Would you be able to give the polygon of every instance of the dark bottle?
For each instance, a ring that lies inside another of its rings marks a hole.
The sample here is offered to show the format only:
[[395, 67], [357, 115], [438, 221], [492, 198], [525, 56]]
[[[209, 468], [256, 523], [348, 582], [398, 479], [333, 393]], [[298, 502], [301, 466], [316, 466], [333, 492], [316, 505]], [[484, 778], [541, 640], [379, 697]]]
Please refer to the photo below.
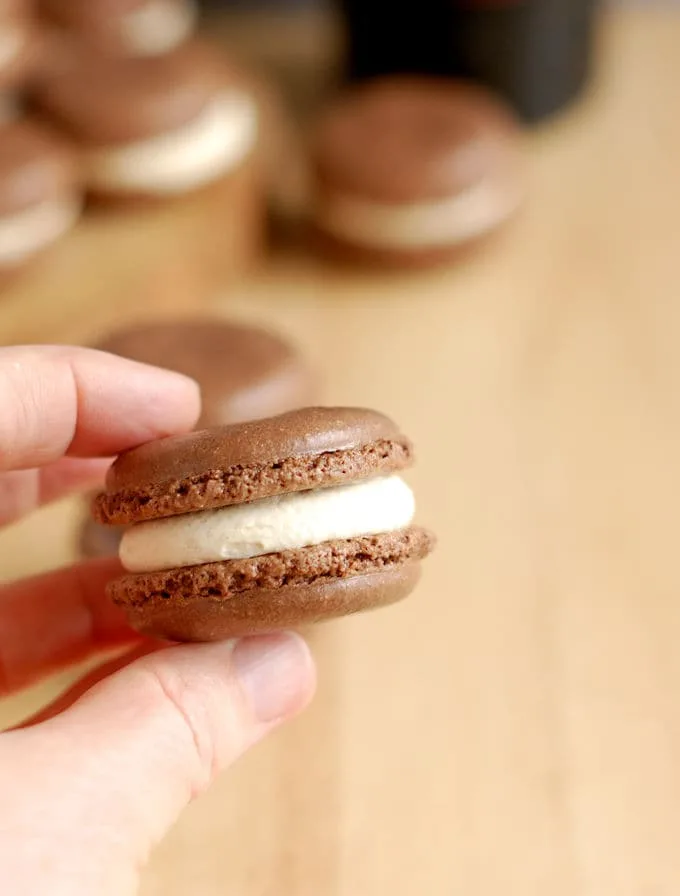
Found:
[[526, 121], [535, 122], [561, 109], [579, 94], [589, 76], [596, 0], [421, 0], [411, 3], [388, 0], [338, 0], [346, 25], [347, 51], [347, 73], [350, 79], [358, 80], [385, 74], [413, 73], [470, 78], [493, 89], [507, 100]]

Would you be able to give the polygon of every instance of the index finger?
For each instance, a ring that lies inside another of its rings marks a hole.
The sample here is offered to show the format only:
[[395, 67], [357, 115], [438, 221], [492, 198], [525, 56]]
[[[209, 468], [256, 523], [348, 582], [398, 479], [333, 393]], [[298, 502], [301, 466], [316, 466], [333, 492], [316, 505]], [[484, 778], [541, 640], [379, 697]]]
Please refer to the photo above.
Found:
[[194, 426], [200, 411], [198, 384], [184, 376], [90, 349], [59, 346], [14, 346], [0, 349], [0, 471], [38, 467], [64, 456], [109, 456], [155, 438], [189, 430]]

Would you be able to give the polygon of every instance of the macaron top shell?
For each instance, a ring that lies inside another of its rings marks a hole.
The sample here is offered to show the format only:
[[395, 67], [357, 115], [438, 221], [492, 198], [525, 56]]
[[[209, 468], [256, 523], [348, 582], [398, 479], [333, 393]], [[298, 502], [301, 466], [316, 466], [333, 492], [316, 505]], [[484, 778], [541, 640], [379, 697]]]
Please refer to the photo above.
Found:
[[[309, 625], [338, 617], [386, 606], [408, 596], [420, 578], [420, 557], [417, 553], [411, 561], [376, 565], [366, 573], [347, 576], [316, 574], [307, 582], [241, 591], [229, 590], [232, 583], [219, 574], [224, 570], [219, 564], [192, 570], [181, 569], [157, 575], [128, 577], [112, 581], [107, 589], [114, 602], [123, 608], [131, 625], [143, 634], [172, 641], [212, 641]], [[433, 547], [424, 536], [420, 554], [427, 553]]]
[[275, 464], [287, 458], [305, 456], [355, 448], [382, 439], [404, 439], [390, 418], [369, 409], [318, 407], [300, 409], [261, 420], [219, 427], [178, 436], [172, 436], [142, 445], [119, 456], [110, 469], [106, 481], [107, 491], [153, 485], [161, 486], [176, 479], [199, 475], [216, 469]]
[[254, 500], [271, 495], [327, 486], [391, 472], [408, 466], [412, 459], [411, 445], [391, 420], [378, 412], [355, 408], [320, 408], [301, 409], [265, 419], [170, 437], [145, 444], [120, 455], [108, 472], [105, 492], [95, 500], [94, 515], [101, 523], [122, 524]]
[[501, 167], [505, 168], [514, 154], [518, 128], [512, 115], [503, 104], [482, 88], [464, 83], [432, 78], [388, 77], [351, 89], [339, 96], [320, 119], [313, 143], [313, 155], [316, 174], [322, 186], [341, 192], [388, 203], [412, 202], [449, 197], [472, 187]]
[[62, 125], [83, 140], [95, 145], [122, 143], [153, 136], [179, 128], [199, 115], [222, 87], [229, 86], [229, 72], [226, 64], [219, 54], [196, 41], [173, 52], [161, 56], [134, 58], [111, 58], [92, 54], [82, 55], [71, 65], [66, 64], [53, 74], [39, 89], [37, 99], [39, 105]]
[[166, 367], [191, 377], [200, 384], [202, 396], [202, 413], [197, 427], [206, 428], [264, 417], [308, 404], [314, 392], [314, 376], [301, 356], [284, 340], [262, 328], [207, 318], [189, 320], [146, 323], [115, 332], [96, 345], [98, 349], [155, 366]]
[[38, 203], [56, 198], [74, 189], [78, 183], [78, 171], [77, 158], [71, 146], [48, 128], [36, 123], [23, 120], [0, 125], [0, 214], [6, 215], [19, 212]]

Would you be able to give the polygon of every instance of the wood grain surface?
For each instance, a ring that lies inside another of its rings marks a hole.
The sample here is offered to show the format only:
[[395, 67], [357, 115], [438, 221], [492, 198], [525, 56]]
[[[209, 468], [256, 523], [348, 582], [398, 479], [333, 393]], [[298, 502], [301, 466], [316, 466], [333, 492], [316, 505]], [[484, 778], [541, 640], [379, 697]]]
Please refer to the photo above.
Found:
[[[455, 270], [387, 277], [332, 270], [298, 252], [276, 254], [240, 287], [225, 291], [215, 308], [277, 326], [297, 339], [324, 373], [327, 401], [372, 404], [395, 416], [419, 446], [419, 463], [411, 477], [418, 494], [420, 519], [438, 532], [441, 543], [414, 598], [399, 607], [320, 628], [312, 640], [321, 667], [318, 699], [307, 715], [254, 751], [188, 812], [156, 855], [145, 880], [144, 896], [384, 896], [675, 896], [680, 890], [680, 500], [680, 13], [652, 9], [611, 13], [603, 25], [598, 79], [583, 105], [526, 140], [531, 197], [521, 218], [492, 244]], [[66, 502], [8, 530], [0, 540], [2, 572], [7, 579], [68, 560], [78, 505]], [[37, 309], [53, 302], [47, 288], [26, 306], [0, 310], [1, 333], [38, 335]], [[18, 718], [63, 680], [4, 703], [2, 721]], [[82, 260], [86, 282], [98, 259]]]

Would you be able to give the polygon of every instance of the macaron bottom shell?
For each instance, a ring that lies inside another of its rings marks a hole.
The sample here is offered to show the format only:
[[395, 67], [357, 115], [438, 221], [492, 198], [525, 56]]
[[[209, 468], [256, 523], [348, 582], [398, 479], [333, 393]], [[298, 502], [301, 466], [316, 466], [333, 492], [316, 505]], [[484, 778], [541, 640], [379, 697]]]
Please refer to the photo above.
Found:
[[324, 578], [308, 584], [284, 586], [272, 589], [258, 589], [223, 600], [207, 597], [187, 598], [177, 594], [166, 598], [157, 595], [140, 605], [122, 604], [130, 625], [141, 634], [170, 641], [185, 642], [209, 642], [285, 629], [297, 629], [335, 618], [395, 603], [408, 596], [415, 587], [420, 576], [420, 563], [409, 562], [391, 568], [348, 578]]
[[323, 262], [339, 269], [356, 268], [369, 272], [382, 273], [386, 271], [410, 271], [417, 272], [461, 264], [477, 256], [480, 250], [485, 249], [496, 242], [506, 228], [502, 226], [463, 242], [442, 246], [421, 248], [416, 251], [401, 249], [394, 249], [371, 247], [343, 240], [326, 232], [312, 222], [306, 229], [305, 240]]

